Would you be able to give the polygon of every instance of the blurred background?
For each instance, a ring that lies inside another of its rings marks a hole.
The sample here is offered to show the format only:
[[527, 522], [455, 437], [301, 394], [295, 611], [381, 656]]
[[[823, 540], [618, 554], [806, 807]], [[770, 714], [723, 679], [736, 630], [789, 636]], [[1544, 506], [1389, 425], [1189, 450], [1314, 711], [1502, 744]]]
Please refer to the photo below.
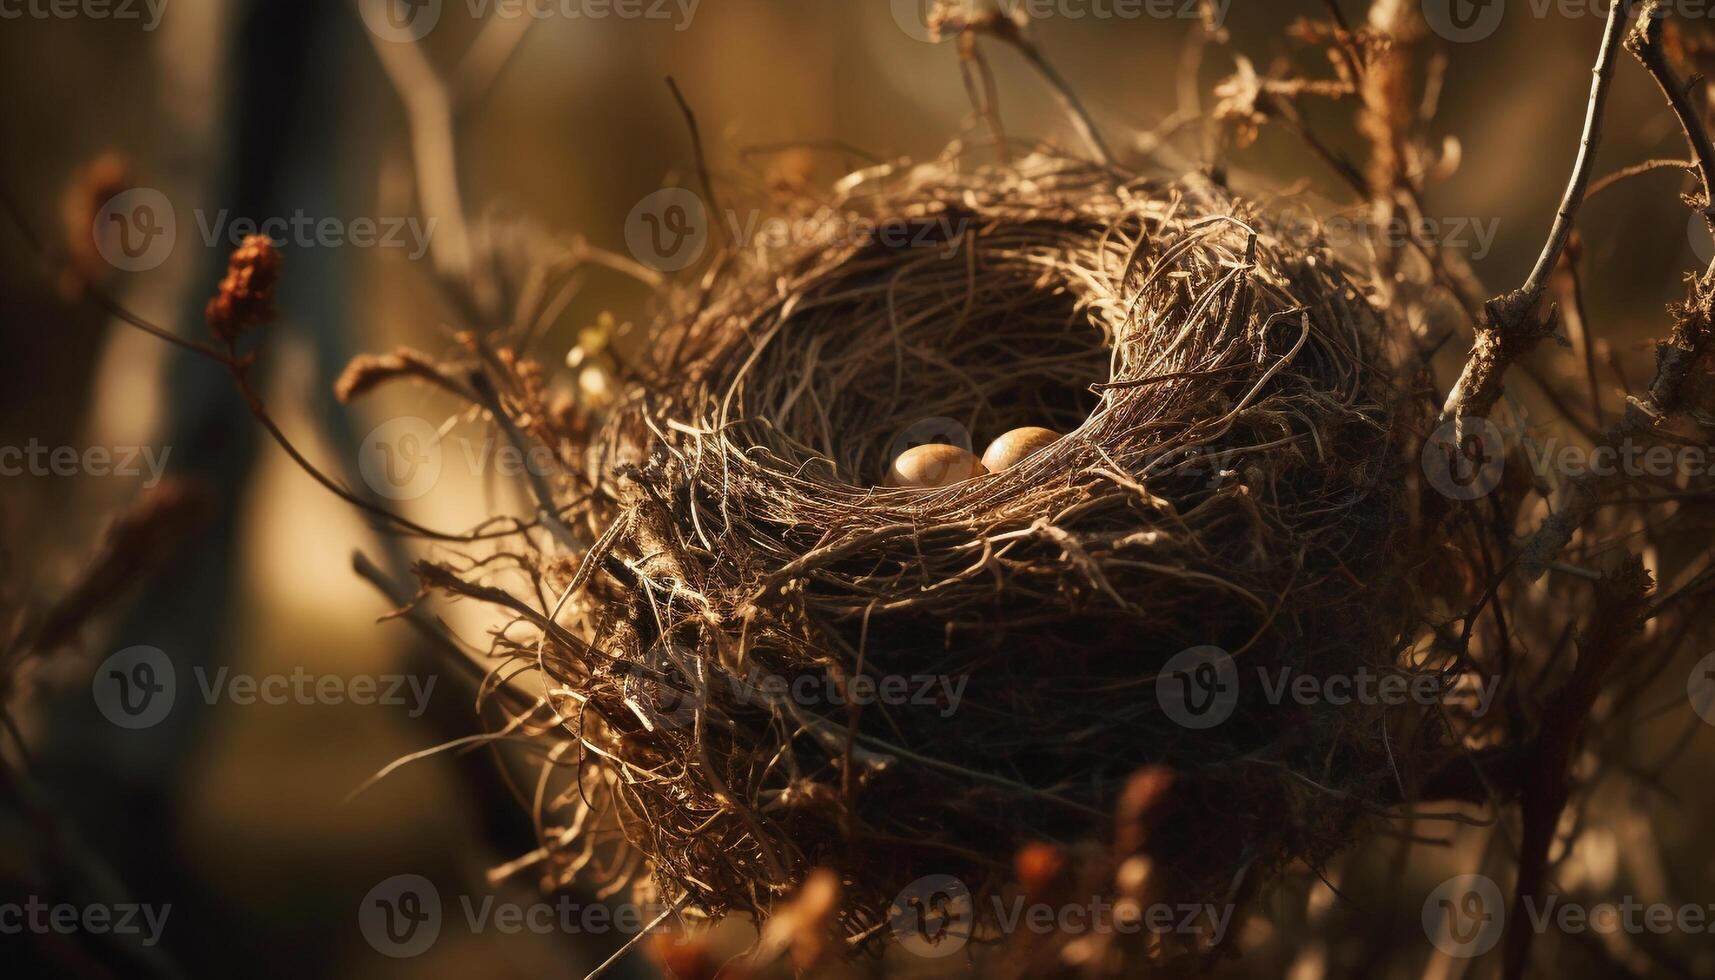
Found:
[[[377, 886], [402, 873], [428, 877], [449, 909], [462, 897], [532, 902], [529, 875], [490, 887], [484, 872], [535, 847], [530, 821], [486, 749], [424, 757], [347, 799], [394, 759], [475, 732], [472, 678], [401, 622], [375, 622], [393, 606], [351, 570], [360, 550], [397, 581], [418, 545], [390, 538], [305, 475], [260, 434], [224, 372], [69, 297], [60, 269], [81, 260], [124, 307], [181, 335], [202, 337], [202, 312], [244, 219], [332, 219], [346, 241], [287, 240], [284, 279], [258, 382], [283, 430], [321, 469], [367, 494], [360, 456], [373, 430], [399, 417], [436, 416], [422, 392], [393, 391], [349, 408], [335, 403], [331, 384], [353, 354], [406, 344], [445, 353], [463, 314], [436, 291], [412, 178], [406, 99], [381, 66], [373, 23], [349, 0], [141, 0], [132, 4], [0, 4], [0, 180], [30, 229], [0, 227], [0, 446], [151, 448], [167, 474], [197, 479], [214, 494], [210, 515], [161, 570], [60, 652], [15, 681], [41, 812], [78, 831], [68, 850], [92, 858], [91, 877], [142, 903], [172, 904], [158, 947], [112, 951], [51, 936], [0, 936], [30, 970], [96, 975], [155, 966], [196, 975], [447, 976], [584, 975], [626, 937], [448, 927], [421, 956], [391, 957], [367, 940], [358, 912]], [[823, 182], [876, 160], [937, 155], [955, 138], [981, 139], [952, 46], [926, 42], [914, 3], [879, 0], [716, 0], [614, 4], [554, 0], [456, 114], [460, 186], [470, 214], [508, 215], [626, 256], [628, 217], [644, 197], [695, 173], [690, 133], [665, 80], [673, 77], [694, 109], [716, 187], [759, 188], [781, 174]], [[1434, 129], [1459, 141], [1463, 163], [1426, 202], [1492, 293], [1518, 283], [1538, 253], [1572, 160], [1602, 20], [1597, 2], [1536, 18], [1519, 2], [1491, 34], [1465, 43], [1432, 39], [1448, 61]], [[1605, 189], [1580, 216], [1589, 318], [1618, 374], [1640, 382], [1683, 274], [1712, 257], [1689, 227], [1681, 174], [1668, 169]], [[1066, 2], [1033, 24], [1034, 36], [1124, 157], [1180, 108], [1184, 40], [1198, 26], [1171, 2], [1172, 15], [1094, 16], [1117, 7]], [[0, 477], [7, 595], [49, 597], [77, 575], [106, 520], [149, 489], [152, 473], [57, 475], [49, 470]], [[169, 252], [117, 269], [79, 236], [103, 217], [87, 200], [105, 173], [112, 187], [158, 191], [177, 220]], [[177, 670], [177, 698], [164, 721], [132, 731], [109, 722], [90, 693], [98, 664], [136, 645], [164, 650]], [[557, 387], [587, 392], [562, 359], [592, 323], [647, 321], [649, 292], [627, 276], [594, 269], [547, 326], [538, 350]], [[423, 703], [265, 703], [202, 693], [206, 677], [313, 677], [435, 680]], [[1619, 70], [1597, 173], [1684, 150], [1652, 84], [1628, 62]], [[448, 455], [432, 489], [393, 501], [412, 520], [451, 531], [521, 507], [491, 470]], [[1254, 146], [1221, 152], [1238, 187], [1304, 191], [1349, 204], [1352, 194], [1303, 143], [1271, 127]], [[1321, 0], [1232, 0], [1224, 25], [1262, 71], [1283, 58], [1327, 74], [1287, 38], [1293, 20], [1327, 16]], [[1055, 101], [1012, 50], [989, 49], [1008, 133], [1078, 146]], [[495, 0], [446, 0], [421, 49], [449, 77], [489, 22], [519, 9]], [[1695, 749], [1661, 777], [1669, 806], [1657, 826], [1612, 831], [1694, 838], [1686, 816], [1713, 738], [1694, 726]], [[1416, 898], [1359, 909], [1309, 880], [1300, 895], [1324, 913], [1419, 941]], [[0, 883], [28, 883], [44, 869], [10, 831], [0, 838]], [[1319, 962], [1288, 941], [1258, 974], [1320, 976]], [[1307, 114], [1335, 146], [1361, 147], [1345, 108]], [[1714, 900], [1706, 846], [1689, 846], [1688, 894]], [[1212, 50], [1201, 69], [1204, 98], [1232, 61]], [[481, 646], [485, 620], [452, 618], [461, 635]], [[1551, 371], [1573, 353], [1549, 344], [1534, 356]], [[630, 957], [612, 975], [651, 976], [647, 959]], [[355, 242], [363, 218], [393, 241]], [[1338, 0], [1356, 22], [1365, 5]]]

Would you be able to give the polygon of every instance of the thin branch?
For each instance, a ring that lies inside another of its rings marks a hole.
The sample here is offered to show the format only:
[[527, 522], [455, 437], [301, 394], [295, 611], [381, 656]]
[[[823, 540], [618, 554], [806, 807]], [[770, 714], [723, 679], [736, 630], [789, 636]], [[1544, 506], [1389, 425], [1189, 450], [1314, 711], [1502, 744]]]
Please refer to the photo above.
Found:
[[[468, 381], [478, 400], [489, 412], [515, 450], [526, 460], [535, 458], [526, 442], [526, 438], [505, 411], [498, 393], [485, 373], [474, 369], [470, 374]], [[537, 503], [539, 519], [563, 547], [572, 551], [580, 550], [576, 537], [559, 516], [552, 489], [537, 466], [524, 466], [527, 480]]]
[[414, 591], [395, 581], [361, 550], [354, 550], [351, 554], [352, 571], [369, 584], [393, 609], [385, 619], [402, 619], [456, 663], [459, 667], [473, 670], [479, 684], [486, 676], [486, 671], [468, 657], [445, 623], [438, 617], [423, 610]]
[[68, 278], [78, 286], [80, 295], [104, 312], [162, 341], [216, 361], [224, 361], [224, 354], [207, 343], [180, 336], [133, 313], [97, 287], [57, 250], [49, 248], [30, 223], [9, 186], [0, 183], [0, 204], [30, 249], [58, 276]]
[[1606, 101], [1612, 77], [1616, 50], [1621, 41], [1629, 0], [1613, 0], [1610, 7], [1600, 56], [1593, 70], [1593, 78], [1578, 158], [1543, 251], [1522, 290], [1538, 297], [1544, 291], [1565, 247], [1590, 180], [1595, 154], [1600, 142]]
[[1662, 169], [1675, 169], [1688, 170], [1696, 167], [1695, 161], [1672, 159], [1656, 159], [1644, 161], [1625, 167], [1606, 175], [1592, 183], [1586, 195], [1587, 200], [1620, 182], [1642, 174]]
[[498, 532], [474, 532], [467, 534], [454, 534], [437, 531], [408, 519], [358, 495], [327, 474], [305, 457], [273, 419], [241, 369], [233, 367], [232, 372], [252, 416], [297, 466], [319, 484], [343, 501], [399, 530], [429, 539], [447, 542], [469, 542], [486, 539], [510, 537], [526, 529], [522, 522], [514, 520], [512, 529]]
[[665, 275], [627, 256], [592, 245], [580, 235], [574, 238], [568, 250], [568, 257], [573, 269], [582, 264], [594, 265], [620, 273], [652, 289], [658, 289], [665, 284]]
[[[1595, 590], [1594, 608], [1588, 629], [1577, 634], [1578, 656], [1570, 677], [1546, 700], [1534, 759], [1526, 769], [1520, 804], [1521, 835], [1518, 873], [1513, 913], [1522, 924], [1530, 903], [1540, 902], [1546, 889], [1550, 854], [1561, 816], [1571, 796], [1574, 764], [1579, 756], [1594, 708], [1613, 667], [1625, 656], [1642, 627], [1654, 584], [1639, 558], [1633, 557], [1613, 572], [1602, 577]], [[1518, 927], [1507, 932], [1503, 961], [1506, 980], [1523, 980], [1529, 961], [1534, 931]]]
[[429, 254], [442, 281], [456, 285], [479, 319], [492, 319], [499, 307], [498, 291], [490, 276], [478, 273], [476, 256], [462, 201], [456, 164], [455, 105], [448, 87], [427, 59], [418, 42], [396, 43], [371, 35], [372, 45], [406, 111], [419, 197], [425, 217], [436, 222], [438, 233], [432, 237]]
[[1715, 214], [1709, 213], [1712, 202], [1711, 189], [1715, 187], [1715, 147], [1701, 121], [1700, 113], [1691, 102], [1686, 85], [1678, 79], [1663, 51], [1663, 28], [1666, 12], [1659, 0], [1649, 0], [1643, 7], [1636, 24], [1625, 41], [1627, 50], [1639, 61], [1657, 83], [1679, 121], [1692, 153], [1704, 194], [1700, 211], [1715, 234]]
[[1097, 163], [1105, 167], [1113, 166], [1113, 154], [1080, 100], [1058, 71], [1049, 63], [1035, 44], [1027, 38], [1013, 21], [991, 12], [968, 20], [959, 25], [960, 29], [994, 38], [1013, 46], [1047, 83]]
[[1594, 157], [1601, 138], [1603, 117], [1614, 70], [1615, 56], [1623, 38], [1629, 0], [1614, 0], [1609, 9], [1602, 44], [1595, 66], [1579, 152], [1570, 179], [1547, 240], [1536, 264], [1521, 288], [1488, 301], [1466, 364], [1449, 394], [1441, 414], [1441, 422], [1486, 415], [1502, 394], [1504, 375], [1509, 365], [1554, 332], [1554, 316], [1539, 318], [1536, 311], [1552, 273], [1561, 258], [1590, 179]]
[[987, 124], [992, 134], [998, 159], [1004, 164], [1010, 163], [1011, 157], [1002, 117], [999, 111], [997, 86], [992, 70], [976, 42], [976, 34], [962, 33], [957, 41], [961, 62], [961, 74], [968, 97], [974, 110]]
[[1338, 0], [1324, 0], [1324, 4], [1337, 31], [1336, 46], [1346, 60], [1354, 81], [1362, 82], [1363, 77], [1362, 61], [1354, 41], [1355, 35], [1348, 20], [1339, 5]]
[[718, 216], [722, 213], [717, 202], [696, 117], [675, 80], [670, 76], [665, 80], [685, 119], [692, 146], [700, 184], [711, 216], [711, 220], [724, 242], [730, 244], [726, 224]]
[[[1684, 388], [1697, 362], [1715, 346], [1715, 271], [1715, 266], [1690, 284], [1688, 300], [1674, 309], [1675, 322], [1671, 338], [1657, 347], [1657, 372], [1644, 396], [1629, 398], [1620, 420], [1603, 434], [1598, 446], [1615, 449], [1651, 435], [1661, 423], [1679, 414]], [[1715, 200], [1715, 157], [1706, 127], [1661, 53], [1663, 11], [1659, 0], [1651, 0], [1644, 7], [1637, 26], [1627, 40], [1627, 47], [1663, 89], [1698, 162], [1703, 215], [1710, 220], [1709, 203]], [[1539, 578], [1601, 504], [1609, 484], [1624, 478], [1622, 473], [1602, 476], [1589, 472], [1565, 484], [1554, 511], [1522, 546], [1518, 567], [1532, 580]]]
[[82, 295], [125, 324], [203, 358], [226, 369], [237, 385], [248, 410], [273, 440], [301, 470], [340, 499], [402, 532], [444, 542], [468, 542], [513, 536], [530, 528], [523, 522], [514, 520], [512, 528], [502, 531], [480, 530], [465, 534], [454, 534], [438, 531], [412, 521], [356, 494], [312, 463], [292, 442], [271, 416], [249, 378], [249, 363], [234, 350], [223, 351], [210, 344], [180, 336], [128, 309], [89, 283], [71, 263], [45, 248], [6, 189], [0, 185], [0, 202], [28, 243], [51, 269], [77, 283]]
[[672, 903], [655, 919], [634, 936], [627, 940], [618, 950], [586, 976], [583, 980], [598, 980], [620, 961], [642, 941], [650, 936], [671, 916], [679, 911], [688, 901], [690, 896], [687, 892]]

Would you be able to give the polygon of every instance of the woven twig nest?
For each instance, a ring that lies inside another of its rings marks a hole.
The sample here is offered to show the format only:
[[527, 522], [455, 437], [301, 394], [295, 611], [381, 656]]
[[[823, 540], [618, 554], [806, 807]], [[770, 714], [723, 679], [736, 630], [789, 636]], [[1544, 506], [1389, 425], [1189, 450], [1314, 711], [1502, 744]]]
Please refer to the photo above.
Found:
[[[557, 666], [575, 701], [584, 799], [646, 858], [659, 888], [709, 913], [767, 913], [814, 867], [834, 868], [846, 883], [841, 923], [852, 938], [882, 935], [896, 895], [923, 876], [952, 875], [980, 896], [1004, 883], [1020, 845], [1045, 839], [1081, 852], [1148, 857], [1147, 886], [1134, 863], [1120, 887], [1174, 900], [1221, 902], [1293, 859], [1318, 860], [1346, 842], [1352, 819], [1393, 785], [1373, 707], [1274, 703], [1255, 683], [1237, 683], [1212, 726], [1173, 702], [1171, 672], [1213, 661], [1190, 648], [1219, 648], [1249, 677], [1257, 668], [1326, 677], [1396, 663], [1406, 608], [1397, 570], [1406, 491], [1400, 463], [1402, 396], [1391, 371], [1386, 325], [1327, 250], [1283, 235], [1210, 181], [1155, 182], [1037, 155], [1011, 166], [965, 173], [948, 164], [879, 169], [848, 178], [813, 243], [732, 253], [674, 295], [662, 354], [678, 353], [672, 376], [635, 385], [591, 452], [592, 492], [571, 511], [599, 539], [588, 580], [561, 615], [605, 655], [598, 667]], [[986, 439], [1019, 425], [1048, 426], [1065, 437], [1011, 469], [935, 490], [880, 487], [891, 453], [926, 419]]]

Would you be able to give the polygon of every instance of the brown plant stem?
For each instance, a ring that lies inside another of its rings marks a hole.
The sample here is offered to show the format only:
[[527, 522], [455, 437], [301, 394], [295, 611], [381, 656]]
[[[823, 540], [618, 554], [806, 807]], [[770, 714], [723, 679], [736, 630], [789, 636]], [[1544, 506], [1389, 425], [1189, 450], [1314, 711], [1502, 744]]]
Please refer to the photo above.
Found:
[[500, 299], [491, 271], [481, 265], [466, 219], [456, 165], [457, 108], [449, 88], [430, 63], [418, 42], [398, 43], [371, 36], [373, 47], [406, 111], [418, 192], [425, 216], [440, 223], [441, 233], [434, 236], [429, 251], [438, 277], [477, 321], [491, 321], [498, 316]]
[[1657, 170], [1675, 168], [1684, 170], [1697, 167], [1696, 161], [1675, 159], [1651, 159], [1627, 166], [1608, 174], [1592, 183], [1586, 194], [1586, 199], [1593, 197], [1615, 184], [1639, 175]]
[[729, 233], [725, 222], [719, 217], [722, 213], [718, 205], [696, 116], [675, 80], [669, 75], [666, 83], [685, 120], [692, 147], [699, 180], [712, 220], [723, 243], [730, 243]]
[[975, 34], [962, 33], [958, 40], [962, 80], [973, 109], [990, 129], [998, 158], [1002, 164], [1009, 164], [1011, 160], [1004, 124], [999, 110], [997, 85], [992, 70], [977, 44]]
[[1702, 122], [1698, 109], [1692, 104], [1686, 84], [1682, 82], [1667, 61], [1663, 48], [1663, 35], [1666, 12], [1660, 0], [1647, 0], [1634, 27], [1625, 40], [1625, 46], [1654, 79], [1680, 123], [1693, 155], [1703, 194], [1700, 211], [1715, 234], [1715, 216], [1710, 210], [1715, 201], [1710, 189], [1715, 188], [1715, 148]]
[[1010, 45], [1019, 52], [1044, 81], [1054, 94], [1095, 161], [1104, 167], [1112, 167], [1114, 160], [1111, 150], [1077, 95], [1039, 49], [1014, 22], [996, 14], [985, 14], [963, 23], [962, 30], [991, 37]]
[[[497, 391], [486, 374], [477, 369], [469, 374], [468, 383], [480, 403], [486, 408], [515, 450], [525, 459], [532, 457], [524, 435], [506, 412]], [[562, 547], [575, 551], [579, 548], [576, 537], [560, 518], [552, 489], [547, 483], [546, 478], [536, 466], [526, 466], [527, 479], [537, 504], [539, 519]]]
[[[1525, 771], [1521, 807], [1522, 838], [1520, 845], [1518, 878], [1511, 915], [1516, 923], [1526, 922], [1530, 904], [1540, 899], [1545, 888], [1550, 852], [1560, 820], [1571, 793], [1571, 769], [1583, 743], [1583, 736], [1611, 668], [1627, 652], [1633, 637], [1641, 628], [1654, 582], [1635, 556], [1598, 583], [1590, 628], [1577, 636], [1579, 655], [1571, 677], [1549, 701], [1541, 726], [1536, 757]], [[1526, 927], [1506, 930], [1505, 973], [1506, 980], [1521, 980], [1525, 975], [1534, 932]]]
[[[1598, 447], [1614, 449], [1652, 434], [1659, 424], [1678, 414], [1684, 388], [1698, 360], [1710, 353], [1715, 329], [1715, 267], [1690, 282], [1688, 299], [1674, 309], [1675, 323], [1670, 339], [1657, 346], [1657, 372], [1643, 398], [1629, 398], [1621, 418], [1598, 439]], [[1697, 161], [1704, 216], [1715, 197], [1715, 155], [1708, 132], [1660, 50], [1662, 9], [1658, 0], [1649, 0], [1625, 44], [1656, 81], [1666, 95]], [[1602, 476], [1591, 472], [1570, 481], [1562, 491], [1555, 508], [1520, 549], [1519, 570], [1532, 580], [1539, 578], [1598, 507], [1610, 484], [1622, 478], [1617, 474]]]
[[1614, 69], [1615, 55], [1623, 38], [1629, 0], [1614, 0], [1610, 7], [1601, 47], [1595, 66], [1579, 152], [1570, 179], [1547, 240], [1534, 268], [1519, 289], [1497, 296], [1486, 303], [1466, 365], [1448, 395], [1440, 419], [1441, 423], [1487, 415], [1504, 391], [1504, 376], [1508, 366], [1553, 333], [1555, 316], [1538, 317], [1537, 308], [1569, 238], [1590, 179], [1595, 153], [1601, 138], [1603, 118]]

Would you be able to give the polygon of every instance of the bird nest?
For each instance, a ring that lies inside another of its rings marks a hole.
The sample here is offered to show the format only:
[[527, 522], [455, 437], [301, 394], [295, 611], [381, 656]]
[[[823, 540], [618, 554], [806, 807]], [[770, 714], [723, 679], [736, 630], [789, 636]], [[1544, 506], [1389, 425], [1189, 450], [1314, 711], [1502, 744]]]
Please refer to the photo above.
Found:
[[[1044, 154], [969, 173], [952, 163], [876, 168], [847, 177], [793, 244], [725, 250], [700, 278], [665, 290], [654, 372], [628, 378], [598, 425], [525, 412], [518, 425], [583, 455], [555, 495], [559, 543], [534, 560], [543, 608], [476, 582], [491, 566], [421, 565], [426, 585], [506, 606], [538, 629], [528, 644], [498, 633], [496, 651], [546, 674], [545, 695], [512, 726], [550, 741], [551, 771], [574, 773], [563, 791], [538, 790], [539, 810], [563, 804], [572, 816], [543, 824], [550, 881], [565, 881], [608, 853], [615, 878], [646, 866], [643, 888], [682, 909], [768, 918], [816, 868], [838, 876], [838, 924], [853, 947], [941, 929], [912, 890], [948, 880], [972, 897], [968, 926], [982, 936], [988, 902], [1028, 871], [1014, 856], [1047, 851], [1087, 898], [1230, 907], [1292, 861], [1320, 862], [1351, 841], [1357, 819], [1398, 798], [1399, 746], [1387, 745], [1376, 704], [1287, 696], [1262, 678], [1321, 681], [1395, 670], [1415, 625], [1406, 452], [1424, 405], [1396, 380], [1390, 326], [1328, 249], [1197, 175], [1159, 182]], [[890, 461], [911, 442], [989, 439], [1022, 425], [1052, 428], [1062, 437], [1002, 470], [936, 488], [887, 486]], [[1195, 930], [1178, 942], [1200, 956], [1220, 937]]]

